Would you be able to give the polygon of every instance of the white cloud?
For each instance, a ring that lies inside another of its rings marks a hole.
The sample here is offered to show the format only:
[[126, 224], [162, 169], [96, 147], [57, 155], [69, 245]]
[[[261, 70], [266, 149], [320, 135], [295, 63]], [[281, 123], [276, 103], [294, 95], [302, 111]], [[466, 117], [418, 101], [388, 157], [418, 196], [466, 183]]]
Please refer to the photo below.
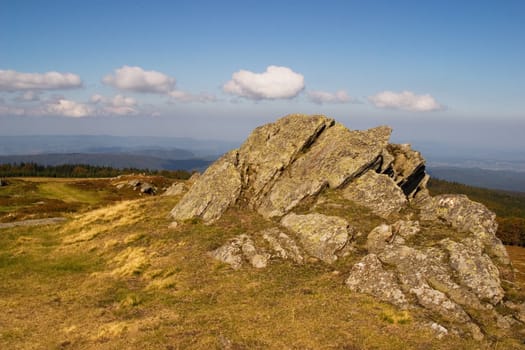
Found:
[[232, 79], [222, 86], [224, 91], [231, 94], [255, 100], [268, 99], [289, 99], [298, 95], [305, 88], [304, 76], [291, 70], [290, 68], [277, 66], [269, 66], [264, 73], [256, 73], [244, 70], [240, 70], [232, 75]]
[[396, 109], [417, 112], [426, 112], [439, 110], [444, 108], [429, 94], [421, 95], [417, 95], [409, 91], [404, 91], [400, 93], [396, 93], [391, 91], [384, 91], [368, 98], [370, 102], [379, 108]]
[[136, 108], [137, 102], [134, 98], [128, 97], [120, 94], [116, 95], [112, 98], [105, 97], [99, 94], [93, 94], [90, 99], [90, 103], [94, 105], [101, 105], [99, 109], [97, 109], [96, 114], [103, 115], [107, 114], [120, 115], [130, 115], [135, 114], [139, 111]]
[[352, 97], [348, 95], [346, 91], [340, 90], [334, 93], [322, 91], [308, 91], [307, 93], [309, 100], [313, 102], [318, 104], [333, 103], [348, 103], [354, 101]]
[[44, 73], [23, 73], [12, 70], [0, 70], [0, 91], [7, 91], [30, 90], [47, 90], [68, 89], [77, 88], [82, 86], [82, 82], [79, 76], [75, 74], [69, 73], [50, 72]]
[[155, 93], [166, 94], [173, 90], [175, 85], [175, 79], [157, 71], [147, 71], [140, 67], [134, 66], [132, 67], [126, 65], [115, 70], [113, 74], [107, 75], [102, 79], [103, 83], [119, 89], [147, 93]]
[[209, 102], [214, 102], [218, 99], [213, 95], [202, 93], [198, 94], [194, 94], [187, 92], [179, 90], [174, 90], [168, 93], [168, 95], [174, 100], [181, 102], [200, 102], [204, 103]]
[[87, 105], [70, 100], [60, 98], [55, 101], [51, 101], [46, 105], [44, 110], [44, 114], [53, 115], [65, 116], [70, 117], [85, 117], [89, 115], [93, 112], [91, 108]]
[[14, 99], [14, 101], [19, 102], [30, 102], [39, 101], [40, 99], [40, 93], [33, 91], [29, 90], [22, 93]]

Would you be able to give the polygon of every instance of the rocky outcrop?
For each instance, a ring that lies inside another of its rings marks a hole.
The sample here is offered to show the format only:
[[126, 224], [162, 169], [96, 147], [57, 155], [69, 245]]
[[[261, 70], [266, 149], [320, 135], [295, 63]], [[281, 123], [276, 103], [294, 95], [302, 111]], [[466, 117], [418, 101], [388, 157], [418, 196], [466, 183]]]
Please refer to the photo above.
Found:
[[[353, 262], [347, 269], [346, 284], [350, 292], [367, 294], [406, 310], [418, 310], [427, 317], [425, 323], [441, 337], [450, 334], [468, 335], [479, 340], [486, 335], [499, 336], [512, 325], [522, 327], [525, 319], [516, 303], [509, 304], [501, 279], [511, 279], [512, 269], [505, 249], [496, 235], [497, 225], [494, 214], [482, 205], [460, 195], [430, 196], [426, 187], [425, 159], [407, 144], [388, 144], [391, 128], [383, 126], [363, 131], [350, 130], [328, 117], [292, 115], [256, 129], [239, 149], [229, 152], [211, 166], [192, 186], [172, 211], [173, 218], [179, 222], [193, 218], [201, 218], [207, 225], [216, 222], [229, 207], [254, 211], [275, 227], [258, 232], [248, 232], [233, 238], [209, 254], [236, 269], [246, 266], [262, 268], [275, 261], [288, 260], [296, 264], [319, 260], [327, 264]], [[503, 303], [513, 306], [507, 314], [500, 314], [496, 306]], [[379, 224], [373, 229], [362, 221], [366, 215]], [[340, 259], [353, 253], [350, 260]]]
[[368, 171], [348, 185], [343, 191], [343, 196], [348, 199], [367, 207], [380, 216], [385, 218], [393, 213], [397, 213], [409, 203], [401, 188], [397, 186], [393, 179], [384, 174], [379, 174], [374, 171]]
[[178, 220], [185, 220], [198, 217], [209, 223], [216, 221], [228, 207], [234, 204], [238, 198], [241, 192], [241, 176], [237, 169], [238, 159], [238, 152], [235, 150], [226, 154], [210, 166], [206, 171], [193, 185], [190, 190], [181, 200], [171, 212], [171, 215]]
[[345, 246], [350, 238], [352, 237], [353, 231], [349, 224], [344, 219], [334, 216], [328, 216], [315, 213], [304, 215], [297, 215], [291, 212], [281, 220], [281, 225], [295, 233], [300, 239], [305, 249], [310, 255], [319, 259], [327, 263], [331, 263], [337, 260], [337, 255]]

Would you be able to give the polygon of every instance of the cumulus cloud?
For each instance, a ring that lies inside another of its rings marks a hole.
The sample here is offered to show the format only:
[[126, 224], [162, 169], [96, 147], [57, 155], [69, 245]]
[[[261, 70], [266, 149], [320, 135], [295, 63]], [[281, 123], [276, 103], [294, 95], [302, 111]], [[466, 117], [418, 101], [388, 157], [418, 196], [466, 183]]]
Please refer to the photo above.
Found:
[[168, 94], [173, 100], [181, 102], [200, 102], [204, 103], [209, 102], [214, 102], [218, 99], [213, 95], [202, 93], [198, 94], [194, 94], [187, 92], [179, 90], [174, 90], [168, 93]]
[[313, 102], [318, 104], [339, 103], [347, 103], [355, 101], [351, 96], [349, 96], [346, 91], [340, 90], [334, 93], [322, 91], [308, 91], [307, 93], [309, 100]]
[[417, 95], [409, 91], [405, 91], [398, 93], [390, 91], [384, 91], [368, 98], [370, 102], [379, 108], [396, 109], [417, 112], [426, 112], [439, 110], [444, 108], [430, 95], [428, 94], [421, 95]]
[[19, 102], [30, 102], [39, 101], [40, 99], [40, 93], [38, 92], [33, 91], [29, 90], [22, 93], [18, 96], [14, 98], [14, 101]]
[[115, 70], [113, 74], [106, 75], [102, 80], [104, 84], [106, 84], [122, 90], [126, 90], [138, 92], [166, 94], [173, 90], [175, 86], [175, 79], [157, 71], [147, 71], [140, 67], [136, 66], [128, 66], [126, 65]]
[[99, 94], [95, 94], [91, 96], [90, 101], [91, 104], [101, 106], [96, 110], [96, 114], [130, 115], [138, 113], [137, 106], [137, 101], [133, 98], [129, 97], [119, 94], [111, 98], [106, 97]]
[[75, 74], [69, 73], [50, 72], [44, 73], [24, 73], [11, 70], [0, 70], [0, 91], [36, 90], [53, 90], [78, 88], [82, 86], [82, 82], [79, 76]]
[[61, 116], [72, 117], [85, 117], [90, 115], [93, 111], [88, 105], [69, 100], [62, 98], [60, 98], [54, 101], [51, 101], [46, 105], [44, 110], [44, 114]]
[[305, 88], [304, 76], [291, 70], [289, 67], [273, 66], [268, 66], [265, 72], [261, 73], [256, 73], [244, 70], [240, 70], [232, 75], [232, 79], [223, 85], [223, 90], [227, 93], [254, 100], [269, 99], [289, 99], [298, 95]]

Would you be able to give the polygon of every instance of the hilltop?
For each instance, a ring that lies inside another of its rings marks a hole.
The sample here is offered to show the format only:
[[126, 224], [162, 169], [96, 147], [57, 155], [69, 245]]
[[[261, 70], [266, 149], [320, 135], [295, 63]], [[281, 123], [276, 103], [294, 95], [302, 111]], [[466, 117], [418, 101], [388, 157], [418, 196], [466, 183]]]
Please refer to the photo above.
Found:
[[[186, 348], [205, 349], [300, 348], [391, 349], [457, 349], [522, 348], [523, 296], [502, 244], [495, 236], [495, 217], [487, 208], [462, 196], [429, 195], [423, 156], [406, 145], [389, 144], [390, 128], [380, 127], [364, 131], [348, 130], [324, 116], [290, 116], [256, 129], [241, 147], [226, 154], [199, 177], [183, 180], [126, 177], [96, 180], [45, 180], [31, 187], [27, 179], [13, 179], [0, 190], [8, 202], [22, 198], [21, 193], [35, 194], [24, 206], [34, 208], [47, 196], [78, 208], [57, 211], [68, 221], [54, 225], [0, 229], [0, 298], [2, 310], [0, 344], [4, 348], [66, 348], [97, 349], [134, 348], [169, 349]], [[155, 185], [157, 194], [142, 192], [145, 183]], [[15, 205], [1, 210], [16, 212]], [[171, 195], [160, 195], [169, 187]]]

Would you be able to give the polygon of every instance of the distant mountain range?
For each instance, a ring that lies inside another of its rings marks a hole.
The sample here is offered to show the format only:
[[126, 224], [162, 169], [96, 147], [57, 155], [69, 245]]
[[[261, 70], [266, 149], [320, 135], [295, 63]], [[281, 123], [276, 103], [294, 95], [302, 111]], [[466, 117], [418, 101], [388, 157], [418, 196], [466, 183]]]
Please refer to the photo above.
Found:
[[518, 192], [525, 192], [525, 172], [521, 172], [508, 170], [490, 170], [478, 168], [454, 167], [450, 167], [428, 166], [427, 171], [431, 176], [431, 177], [459, 183], [466, 184], [471, 186], [502, 190]]
[[[156, 170], [166, 169], [171, 170], [195, 170], [202, 171], [223, 153], [239, 146], [240, 143], [216, 140], [199, 140], [188, 138], [150, 137], [127, 137], [91, 135], [38, 135], [34, 136], [0, 136], [0, 164], [11, 163], [32, 162], [44, 165], [77, 164], [86, 164], [119, 168], [138, 168]], [[468, 158], [466, 153], [454, 152], [442, 147], [432, 147], [428, 145], [419, 145], [428, 162], [427, 170], [432, 177], [479, 187], [521, 192], [525, 192], [525, 161], [521, 160], [520, 154], [514, 152], [496, 157], [497, 154], [472, 153], [472, 157]]]

